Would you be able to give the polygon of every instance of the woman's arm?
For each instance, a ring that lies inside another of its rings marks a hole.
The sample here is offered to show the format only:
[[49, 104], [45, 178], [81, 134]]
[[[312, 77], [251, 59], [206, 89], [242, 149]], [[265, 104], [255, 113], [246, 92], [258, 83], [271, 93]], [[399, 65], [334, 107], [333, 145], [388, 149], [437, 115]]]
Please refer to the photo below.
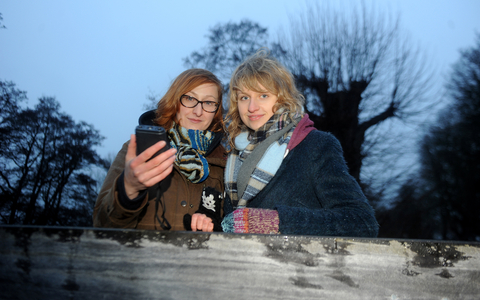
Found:
[[94, 210], [93, 220], [94, 226], [99, 227], [134, 228], [136, 227], [138, 217], [148, 200], [148, 196], [146, 192], [142, 193], [141, 192], [154, 185], [162, 180], [171, 173], [176, 150], [171, 149], [148, 161], [151, 156], [164, 146], [164, 142], [157, 143], [136, 157], [136, 149], [135, 136], [132, 134], [130, 142], [124, 144], [121, 150], [117, 155], [108, 172], [98, 197]]

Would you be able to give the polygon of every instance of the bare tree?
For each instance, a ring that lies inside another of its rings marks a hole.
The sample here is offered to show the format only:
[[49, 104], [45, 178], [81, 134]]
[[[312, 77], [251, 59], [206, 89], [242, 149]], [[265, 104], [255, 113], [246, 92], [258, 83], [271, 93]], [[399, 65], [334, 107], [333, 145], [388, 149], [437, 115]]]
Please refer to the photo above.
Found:
[[[1, 83], [10, 88], [2, 90], [2, 99], [11, 99], [13, 104], [9, 114], [4, 114], [0, 128], [3, 134], [0, 155], [0, 214], [3, 223], [14, 224], [37, 224], [41, 225], [90, 224], [93, 206], [96, 196], [96, 190], [92, 188], [94, 180], [89, 174], [90, 168], [94, 166], [105, 166], [105, 161], [98, 156], [93, 147], [100, 144], [103, 138], [92, 126], [82, 122], [74, 122], [71, 117], [59, 111], [60, 105], [52, 98], [46, 97], [40, 98], [34, 109], [29, 108], [21, 109], [15, 101], [24, 99], [17, 96], [25, 93], [17, 90], [11, 85]], [[82, 213], [89, 210], [87, 223], [74, 219], [68, 219], [68, 215], [75, 218], [74, 213], [80, 213], [76, 216], [82, 219]]]
[[[366, 160], [381, 166], [381, 161], [388, 163], [400, 159], [390, 157], [395, 152], [392, 147], [399, 144], [402, 137], [395, 132], [401, 132], [401, 128], [392, 129], [394, 119], [405, 122], [413, 119], [426, 110], [432, 104], [432, 100], [427, 98], [431, 86], [425, 55], [410, 43], [408, 38], [402, 35], [399, 17], [393, 18], [373, 9], [369, 10], [364, 6], [340, 11], [316, 2], [303, 13], [291, 18], [289, 30], [280, 33], [278, 43], [286, 54], [280, 58], [289, 68], [295, 76], [299, 87], [306, 96], [306, 109], [318, 129], [333, 133], [340, 141], [344, 150], [344, 155], [352, 175], [360, 182], [360, 175]], [[368, 183], [373, 182], [367, 178]]]

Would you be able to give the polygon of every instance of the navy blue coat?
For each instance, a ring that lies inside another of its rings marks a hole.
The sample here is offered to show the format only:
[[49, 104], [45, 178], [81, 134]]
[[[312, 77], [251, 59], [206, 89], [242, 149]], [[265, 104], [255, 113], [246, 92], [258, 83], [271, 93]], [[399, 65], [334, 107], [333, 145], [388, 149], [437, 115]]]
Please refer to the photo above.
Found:
[[[373, 209], [368, 202], [356, 180], [349, 174], [340, 143], [333, 135], [315, 129], [307, 135], [303, 141], [290, 151], [283, 161], [275, 176], [254, 199], [248, 203], [246, 207], [270, 209], [277, 209], [279, 216], [279, 230], [281, 234], [318, 235], [323, 236], [376, 237], [378, 233], [378, 224], [375, 218]], [[224, 205], [225, 215], [233, 211], [229, 198]]]

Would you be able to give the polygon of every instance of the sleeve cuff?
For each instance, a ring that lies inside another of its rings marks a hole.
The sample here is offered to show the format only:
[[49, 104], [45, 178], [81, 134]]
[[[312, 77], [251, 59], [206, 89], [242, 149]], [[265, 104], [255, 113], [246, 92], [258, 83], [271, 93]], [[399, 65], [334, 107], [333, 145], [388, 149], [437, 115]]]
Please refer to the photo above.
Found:
[[125, 190], [124, 181], [124, 173], [122, 172], [117, 181], [118, 200], [121, 206], [128, 210], [136, 210], [140, 208], [147, 194], [147, 190], [140, 191], [138, 196], [134, 199], [130, 199], [127, 195]]

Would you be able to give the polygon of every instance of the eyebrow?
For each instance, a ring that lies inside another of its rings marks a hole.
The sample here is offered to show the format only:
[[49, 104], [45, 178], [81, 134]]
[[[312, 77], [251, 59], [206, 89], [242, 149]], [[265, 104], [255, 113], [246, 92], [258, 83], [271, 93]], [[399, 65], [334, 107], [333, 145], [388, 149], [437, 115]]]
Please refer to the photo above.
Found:
[[[275, 95], [275, 94], [267, 90], [265, 91], [259, 91], [251, 90], [251, 91], [261, 94], [268, 94]], [[239, 89], [237, 89], [236, 92], [237, 95], [242, 94], [248, 95], [249, 94]]]
[[[199, 97], [195, 92], [191, 91], [190, 92], [187, 92], [186, 95], [188, 95], [188, 93], [189, 93], [193, 94], [195, 98], [199, 98]], [[215, 96], [211, 95], [206, 95], [206, 98], [210, 97], [214, 99], [215, 101], [219, 101], [218, 100]]]

